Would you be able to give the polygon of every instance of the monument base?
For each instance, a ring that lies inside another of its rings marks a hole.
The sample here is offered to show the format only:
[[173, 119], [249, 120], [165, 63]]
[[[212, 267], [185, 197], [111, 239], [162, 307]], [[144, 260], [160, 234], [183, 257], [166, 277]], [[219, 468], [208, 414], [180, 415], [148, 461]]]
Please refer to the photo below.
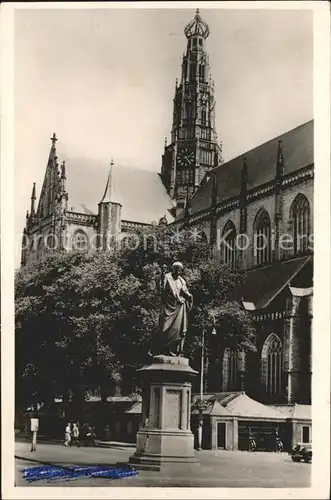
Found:
[[190, 468], [198, 465], [194, 450], [194, 437], [190, 429], [191, 383], [190, 378], [197, 373], [190, 367], [186, 358], [165, 356], [155, 356], [151, 365], [143, 367], [140, 371], [143, 376], [142, 425], [137, 434], [137, 445], [136, 452], [129, 458], [129, 463], [137, 469], [158, 471], [165, 469], [169, 470], [178, 467], [180, 464]]

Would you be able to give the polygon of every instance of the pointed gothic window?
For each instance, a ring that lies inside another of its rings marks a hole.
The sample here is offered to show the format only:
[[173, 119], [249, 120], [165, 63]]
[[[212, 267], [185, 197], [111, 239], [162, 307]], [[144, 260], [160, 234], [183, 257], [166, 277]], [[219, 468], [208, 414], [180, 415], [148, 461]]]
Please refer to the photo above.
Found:
[[84, 231], [80, 230], [77, 230], [74, 234], [72, 240], [72, 248], [74, 251], [78, 251], [82, 252], [88, 250], [88, 239], [87, 235]]
[[207, 118], [207, 114], [206, 109], [205, 107], [201, 109], [201, 123], [204, 125], [206, 125]]
[[272, 333], [267, 338], [263, 346], [261, 356], [261, 376], [262, 384], [265, 390], [266, 394], [270, 400], [274, 399], [275, 400], [282, 394], [282, 379], [283, 357], [283, 348], [281, 340], [276, 334]]
[[270, 217], [265, 209], [261, 209], [258, 213], [255, 219], [254, 226], [254, 235], [253, 248], [255, 259], [256, 266], [270, 262], [271, 258], [271, 228]]
[[42, 235], [38, 235], [36, 239], [37, 245], [37, 259], [39, 259], [43, 256], [44, 250], [43, 237]]
[[223, 360], [222, 373], [222, 388], [224, 392], [232, 391], [236, 391], [240, 389], [241, 383], [241, 376], [245, 373], [246, 359], [246, 352], [242, 349], [226, 348], [224, 352]]
[[290, 212], [291, 219], [293, 226], [293, 230], [294, 252], [295, 254], [307, 251], [309, 248], [310, 224], [310, 208], [308, 199], [301, 193], [297, 195], [292, 204]]
[[222, 233], [221, 243], [222, 247], [222, 263], [230, 265], [233, 269], [236, 264], [236, 230], [234, 225], [232, 221], [228, 221], [225, 226]]
[[237, 389], [237, 350], [228, 348], [226, 348], [224, 352], [223, 361], [223, 391], [227, 392], [228, 391], [232, 391]]

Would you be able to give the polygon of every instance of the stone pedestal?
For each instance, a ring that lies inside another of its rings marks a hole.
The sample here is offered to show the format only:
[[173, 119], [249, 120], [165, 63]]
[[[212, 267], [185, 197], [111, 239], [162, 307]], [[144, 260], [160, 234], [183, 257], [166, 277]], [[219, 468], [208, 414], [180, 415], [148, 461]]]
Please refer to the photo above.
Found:
[[142, 423], [137, 435], [137, 446], [136, 451], [130, 458], [129, 462], [138, 469], [153, 470], [159, 470], [184, 464], [188, 466], [196, 464], [196, 458], [194, 450], [194, 437], [190, 429], [191, 389], [191, 378], [198, 373], [189, 366], [188, 359], [179, 357], [161, 356], [155, 356], [151, 365], [145, 366], [139, 370], [142, 377]]

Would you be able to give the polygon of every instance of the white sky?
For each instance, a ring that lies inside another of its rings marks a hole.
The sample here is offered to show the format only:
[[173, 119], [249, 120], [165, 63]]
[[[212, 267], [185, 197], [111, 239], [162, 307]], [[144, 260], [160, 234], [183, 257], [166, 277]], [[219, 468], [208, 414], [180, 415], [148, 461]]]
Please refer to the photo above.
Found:
[[[186, 48], [186, 39], [183, 32], [185, 25], [193, 18], [195, 9], [142, 10], [138, 9], [58, 10], [17, 10], [15, 17], [15, 264], [19, 266], [21, 233], [25, 220], [25, 211], [29, 209], [32, 181], [37, 182], [37, 197], [40, 192], [48, 156], [51, 134], [57, 132], [59, 160], [66, 159], [70, 169], [70, 157], [97, 158], [108, 164], [112, 156], [116, 163], [159, 171], [165, 136], [169, 136], [172, 120], [172, 102], [174, 94], [175, 78], [180, 76], [182, 55]], [[210, 26], [211, 34], [207, 41], [212, 76], [215, 81], [216, 103], [216, 124], [219, 138], [223, 143], [225, 161], [312, 118], [313, 46], [312, 13], [308, 10], [229, 10], [201, 8], [201, 16]]]

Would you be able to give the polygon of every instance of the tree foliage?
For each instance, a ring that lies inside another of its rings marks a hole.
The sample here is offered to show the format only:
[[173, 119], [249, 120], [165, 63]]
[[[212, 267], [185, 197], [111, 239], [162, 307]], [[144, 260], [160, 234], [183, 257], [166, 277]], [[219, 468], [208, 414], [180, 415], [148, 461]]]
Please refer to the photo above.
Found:
[[157, 334], [157, 323], [160, 304], [159, 287], [162, 265], [170, 266], [174, 260], [181, 260], [185, 265], [185, 276], [190, 290], [194, 297], [194, 306], [190, 316], [186, 347], [187, 355], [196, 365], [200, 356], [202, 328], [206, 331], [208, 337], [214, 326], [217, 333], [217, 347], [213, 357], [221, 360], [225, 346], [254, 350], [254, 330], [250, 316], [238, 303], [229, 301], [229, 294], [244, 278], [244, 274], [221, 265], [218, 260], [211, 258], [208, 245], [196, 234], [186, 231], [175, 234], [171, 228], [161, 226], [149, 229], [129, 238], [113, 251], [92, 254], [76, 253], [51, 253], [34, 265], [28, 265], [17, 272], [15, 283], [16, 347], [16, 395], [22, 403], [29, 403], [33, 399], [46, 402], [60, 394], [81, 401], [87, 392], [99, 391], [104, 397], [120, 386], [124, 393], [137, 390], [136, 369], [148, 361], [148, 352], [152, 335]]

